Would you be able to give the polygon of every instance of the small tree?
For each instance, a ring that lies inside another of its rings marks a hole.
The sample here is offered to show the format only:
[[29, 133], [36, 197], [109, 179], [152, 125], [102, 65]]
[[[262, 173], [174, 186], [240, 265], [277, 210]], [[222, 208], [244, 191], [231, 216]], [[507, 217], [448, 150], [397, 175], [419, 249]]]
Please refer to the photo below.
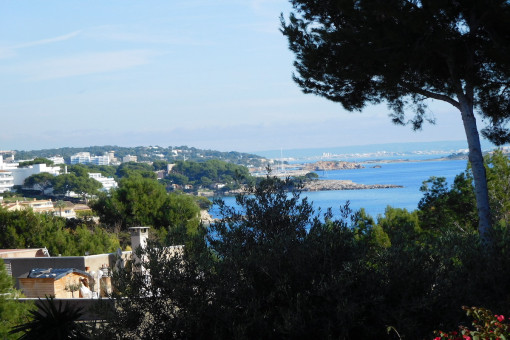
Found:
[[86, 177], [81, 176], [77, 176], [73, 173], [70, 173], [57, 176], [54, 181], [54, 194], [60, 194], [65, 195], [70, 192], [74, 192], [82, 196], [85, 202], [87, 203], [87, 195], [92, 195], [97, 194], [98, 190], [102, 187], [101, 183], [94, 179], [90, 178], [86, 174]]
[[29, 318], [30, 312], [34, 307], [32, 303], [28, 302], [21, 302], [17, 300], [22, 296], [21, 292], [13, 288], [14, 283], [12, 278], [7, 274], [3, 260], [0, 258], [0, 338], [5, 339], [17, 339], [19, 336], [18, 332], [9, 333], [13, 327], [25, 321]]
[[51, 188], [53, 185], [54, 181], [56, 177], [53, 175], [49, 173], [44, 172], [42, 173], [32, 175], [25, 179], [24, 184], [24, 186], [28, 187], [32, 187], [33, 189], [38, 188], [41, 190], [41, 195], [44, 194], [45, 190]]
[[66, 203], [62, 200], [58, 200], [55, 205], [59, 210], [59, 216], [62, 217], [62, 208], [63, 210], [66, 206]]

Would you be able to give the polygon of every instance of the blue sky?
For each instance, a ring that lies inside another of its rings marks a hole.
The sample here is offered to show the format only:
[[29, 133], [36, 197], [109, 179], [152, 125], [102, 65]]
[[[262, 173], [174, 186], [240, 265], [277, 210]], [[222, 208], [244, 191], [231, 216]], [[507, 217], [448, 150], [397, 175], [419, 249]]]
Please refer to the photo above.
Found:
[[8, 0], [0, 2], [0, 104], [1, 120], [0, 149], [37, 149], [70, 146], [109, 145], [132, 146], [142, 145], [177, 146], [183, 145], [227, 151], [251, 151], [313, 147], [327, 147], [383, 143], [432, 141], [465, 139], [459, 112], [445, 104], [431, 103], [430, 112], [437, 120], [437, 126], [427, 125], [421, 132], [414, 132], [408, 127], [392, 126], [385, 106], [369, 107], [361, 113], [348, 113], [339, 105], [316, 96], [303, 94], [292, 80], [293, 56], [287, 47], [287, 41], [278, 30], [280, 13], [288, 14], [291, 8], [286, 0], [96, 0], [82, 1], [68, 0], [22, 1]]

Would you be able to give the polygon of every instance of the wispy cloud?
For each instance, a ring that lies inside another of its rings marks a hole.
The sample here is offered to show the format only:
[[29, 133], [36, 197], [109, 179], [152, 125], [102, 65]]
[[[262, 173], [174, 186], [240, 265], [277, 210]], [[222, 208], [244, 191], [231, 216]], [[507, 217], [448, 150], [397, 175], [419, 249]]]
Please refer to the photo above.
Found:
[[46, 60], [20, 67], [17, 71], [25, 74], [29, 80], [43, 80], [79, 76], [116, 71], [142, 65], [149, 63], [151, 58], [159, 54], [159, 53], [149, 50], [125, 50], [123, 51], [88, 53], [65, 57]]
[[25, 48], [40, 45], [44, 45], [68, 40], [75, 37], [79, 35], [82, 31], [76, 31], [67, 34], [51, 38], [43, 39], [31, 42], [19, 44], [10, 48], [16, 49]]
[[75, 31], [70, 33], [50, 38], [42, 39], [34, 41], [17, 44], [12, 46], [0, 47], [0, 59], [10, 58], [17, 55], [16, 51], [20, 49], [27, 48], [35, 46], [45, 45], [65, 41], [71, 39], [79, 35], [83, 31]]
[[165, 34], [150, 32], [146, 32], [142, 29], [135, 32], [127, 30], [122, 27], [105, 25], [103, 26], [99, 26], [88, 29], [84, 34], [87, 38], [98, 40], [115, 41], [119, 42], [134, 43], [173, 45], [183, 45], [200, 46], [209, 45], [212, 43], [191, 37], [184, 34], [175, 34], [175, 32], [169, 32]]

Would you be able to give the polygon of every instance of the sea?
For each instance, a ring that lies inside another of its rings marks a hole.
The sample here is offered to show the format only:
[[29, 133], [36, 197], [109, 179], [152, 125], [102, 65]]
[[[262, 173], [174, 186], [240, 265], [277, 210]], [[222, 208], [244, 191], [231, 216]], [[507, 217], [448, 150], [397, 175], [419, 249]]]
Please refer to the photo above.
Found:
[[[355, 210], [364, 208], [367, 213], [375, 218], [383, 213], [388, 206], [405, 209], [409, 211], [417, 209], [418, 204], [423, 195], [420, 189], [423, 183], [431, 177], [445, 177], [450, 186], [453, 182], [455, 176], [465, 171], [467, 166], [467, 160], [463, 159], [449, 160], [436, 160], [451, 154], [467, 152], [467, 145], [461, 141], [456, 142], [410, 143], [403, 145], [380, 145], [331, 149], [327, 151], [323, 149], [310, 149], [300, 150], [259, 152], [258, 154], [268, 157], [275, 156], [280, 152], [280, 157], [274, 157], [276, 168], [279, 160], [288, 164], [310, 162], [314, 162], [318, 160], [343, 160], [363, 163], [364, 169], [321, 171], [317, 173], [320, 179], [333, 180], [350, 180], [359, 184], [390, 184], [403, 186], [402, 188], [380, 189], [348, 190], [319, 191], [315, 192], [303, 192], [301, 197], [307, 197], [314, 207], [324, 212], [331, 207], [334, 217], [340, 217], [340, 207], [349, 201], [351, 208]], [[235, 197], [221, 197], [229, 206], [236, 206]], [[213, 217], [219, 217], [217, 209], [213, 207], [210, 212]], [[484, 151], [492, 150], [493, 146], [487, 144], [483, 145]]]
[[[335, 170], [318, 173], [320, 179], [332, 180], [336, 179], [343, 180], [350, 180], [359, 184], [391, 184], [404, 186], [402, 188], [349, 190], [340, 190], [303, 192], [301, 197], [307, 197], [309, 201], [313, 203], [314, 208], [319, 208], [324, 211], [331, 207], [334, 217], [340, 217], [340, 207], [349, 201], [351, 209], [357, 210], [362, 208], [374, 218], [383, 213], [388, 206], [406, 209], [410, 211], [415, 210], [423, 194], [420, 190], [421, 184], [432, 176], [445, 177], [448, 183], [452, 184], [455, 176], [466, 170], [467, 160], [429, 161], [418, 161], [388, 163], [384, 162], [378, 163], [367, 163], [363, 169], [341, 170]], [[221, 197], [229, 206], [236, 206], [234, 197]], [[211, 214], [217, 218], [217, 211], [213, 208]]]

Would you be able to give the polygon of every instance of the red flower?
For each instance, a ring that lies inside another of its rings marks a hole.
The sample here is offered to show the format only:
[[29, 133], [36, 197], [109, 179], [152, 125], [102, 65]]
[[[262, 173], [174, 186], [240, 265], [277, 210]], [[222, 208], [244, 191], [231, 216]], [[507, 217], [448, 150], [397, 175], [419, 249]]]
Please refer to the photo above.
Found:
[[503, 319], [505, 319], [503, 315], [498, 315], [500, 316], [496, 315], [495, 315], [498, 321], [501, 322], [505, 320]]

